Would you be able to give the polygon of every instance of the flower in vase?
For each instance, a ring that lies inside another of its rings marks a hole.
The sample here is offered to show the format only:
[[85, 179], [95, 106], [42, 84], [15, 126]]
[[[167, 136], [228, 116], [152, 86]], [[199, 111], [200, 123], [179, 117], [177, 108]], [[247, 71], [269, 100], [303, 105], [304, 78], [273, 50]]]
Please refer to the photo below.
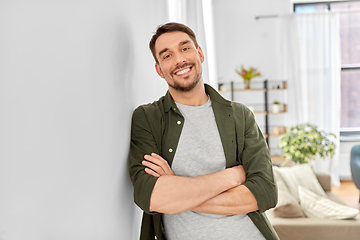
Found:
[[241, 68], [242, 69], [236, 69], [236, 72], [244, 79], [245, 89], [250, 89], [250, 81], [253, 77], [260, 76], [260, 72], [255, 68], [251, 67], [249, 69], [245, 69], [242, 65]]

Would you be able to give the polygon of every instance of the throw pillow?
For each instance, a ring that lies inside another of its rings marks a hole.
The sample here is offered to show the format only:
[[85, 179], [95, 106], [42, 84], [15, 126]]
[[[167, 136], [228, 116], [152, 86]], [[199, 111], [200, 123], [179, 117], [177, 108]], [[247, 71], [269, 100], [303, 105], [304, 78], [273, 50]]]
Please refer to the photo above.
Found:
[[358, 214], [360, 210], [343, 205], [334, 202], [325, 197], [317, 195], [317, 194], [303, 187], [299, 186], [298, 192], [299, 190], [300, 203], [302, 208], [304, 212], [307, 217], [325, 219], [348, 219], [355, 218]]
[[312, 168], [309, 164], [300, 164], [290, 167], [281, 167], [277, 169], [279, 173], [285, 182], [289, 189], [291, 194], [296, 198], [298, 202], [300, 201], [298, 191], [298, 186], [301, 186], [316, 193], [317, 194], [326, 197], [326, 194], [318, 181], [314, 172]]
[[274, 209], [274, 213], [276, 217], [289, 218], [298, 218], [305, 217], [305, 216], [299, 203], [295, 197], [290, 193], [288, 188], [278, 171], [278, 167], [274, 167], [274, 175], [277, 183], [278, 193], [278, 202]]

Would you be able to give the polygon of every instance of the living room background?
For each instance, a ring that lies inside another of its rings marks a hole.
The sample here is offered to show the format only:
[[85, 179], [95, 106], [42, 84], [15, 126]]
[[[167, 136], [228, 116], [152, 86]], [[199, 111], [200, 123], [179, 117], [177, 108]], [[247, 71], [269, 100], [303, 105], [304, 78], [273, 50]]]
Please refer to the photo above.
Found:
[[[263, 78], [277, 80], [282, 79], [282, 70], [281, 47], [279, 43], [281, 43], [281, 23], [279, 17], [284, 15], [293, 14], [294, 8], [294, 3], [305, 2], [315, 2], [307, 0], [305, 1], [283, 0], [265, 1], [257, 0], [249, 2], [230, 0], [221, 1], [219, 0], [214, 0], [214, 11], [216, 51], [217, 59], [217, 71], [219, 82], [226, 82], [232, 80], [242, 82], [241, 78], [234, 70], [243, 64], [247, 66], [255, 66], [261, 71]], [[350, 164], [350, 151], [352, 146], [359, 143], [360, 139], [353, 139], [341, 141], [338, 150], [339, 158], [338, 175], [342, 180], [351, 179]], [[251, 81], [261, 81], [261, 78], [255, 78]], [[256, 16], [265, 16], [257, 21]], [[293, 79], [285, 79], [284, 80], [290, 81]]]

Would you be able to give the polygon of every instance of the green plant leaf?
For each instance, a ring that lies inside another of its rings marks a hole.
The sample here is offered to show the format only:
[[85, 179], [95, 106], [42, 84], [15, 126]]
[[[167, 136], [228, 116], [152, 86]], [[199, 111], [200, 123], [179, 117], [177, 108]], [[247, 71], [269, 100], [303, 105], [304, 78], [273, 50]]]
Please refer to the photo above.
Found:
[[282, 134], [279, 139], [279, 147], [283, 149], [284, 153], [284, 157], [293, 161], [297, 163], [305, 163], [310, 161], [317, 156], [324, 158], [328, 156], [333, 157], [335, 153], [336, 146], [333, 140], [336, 138], [336, 135], [332, 133], [327, 133], [318, 130], [316, 125], [308, 123], [304, 124], [300, 124], [290, 128], [288, 131]]

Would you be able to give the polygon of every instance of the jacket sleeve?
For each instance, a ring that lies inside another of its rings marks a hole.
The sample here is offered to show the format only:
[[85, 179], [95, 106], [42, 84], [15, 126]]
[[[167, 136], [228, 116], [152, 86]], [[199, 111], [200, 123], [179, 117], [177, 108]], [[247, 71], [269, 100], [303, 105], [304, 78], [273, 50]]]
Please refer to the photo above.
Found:
[[[274, 177], [271, 159], [268, 147], [264, 137], [255, 120], [254, 115], [245, 105], [242, 109], [244, 118], [243, 119], [241, 128], [237, 127], [237, 134], [242, 134], [243, 142], [241, 149], [238, 149], [239, 158], [241, 161], [246, 173], [246, 180], [244, 184], [253, 194], [256, 199], [258, 204], [259, 212], [261, 213], [275, 206], [277, 202], [277, 186]], [[241, 124], [239, 121], [236, 125]]]
[[139, 106], [133, 113], [131, 127], [131, 138], [129, 155], [128, 160], [128, 167], [130, 178], [132, 182], [134, 189], [134, 200], [137, 205], [146, 213], [151, 214], [149, 210], [150, 206], [150, 199], [153, 189], [158, 178], [146, 173], [145, 168], [141, 163], [144, 159], [144, 155], [148, 154], [155, 153], [159, 154], [159, 150], [154, 136], [152, 135], [153, 130], [150, 125], [146, 114], [143, 107]]

